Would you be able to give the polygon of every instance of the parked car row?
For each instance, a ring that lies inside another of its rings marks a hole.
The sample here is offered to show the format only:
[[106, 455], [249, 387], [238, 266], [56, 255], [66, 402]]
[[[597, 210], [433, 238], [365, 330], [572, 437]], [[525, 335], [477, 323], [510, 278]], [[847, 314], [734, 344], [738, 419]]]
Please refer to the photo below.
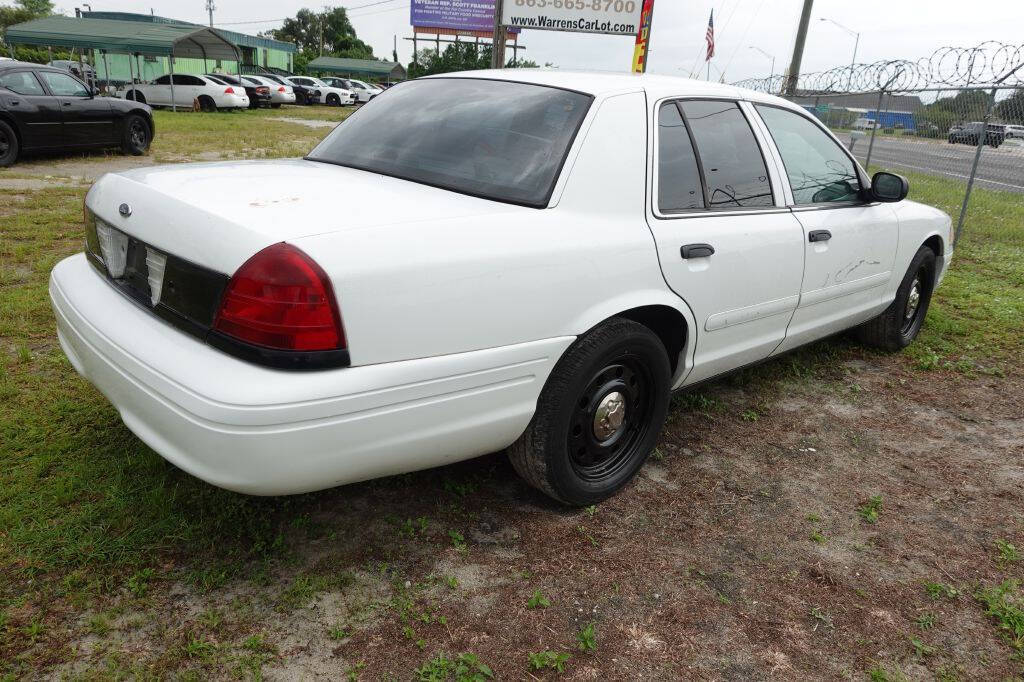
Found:
[[997, 149], [1006, 139], [1005, 126], [994, 124], [986, 124], [982, 122], [970, 122], [952, 126], [948, 133], [948, 140], [950, 144], [962, 143], [972, 145], [977, 145], [984, 134], [984, 144]]
[[0, 168], [14, 164], [22, 151], [119, 147], [126, 153], [136, 155], [144, 154], [152, 141], [155, 129], [150, 107], [141, 101], [128, 101], [110, 97], [98, 97], [98, 92], [64, 69], [12, 60], [1, 60], [0, 65]]
[[268, 107], [278, 107], [282, 104], [322, 104], [332, 106], [344, 106], [367, 102], [384, 90], [361, 81], [331, 77], [323, 79], [307, 76], [284, 76], [272, 74], [243, 75], [241, 81], [237, 75], [210, 73], [202, 75], [167, 74], [148, 82], [126, 84], [115, 92], [120, 97], [157, 106], [199, 107], [203, 111]]

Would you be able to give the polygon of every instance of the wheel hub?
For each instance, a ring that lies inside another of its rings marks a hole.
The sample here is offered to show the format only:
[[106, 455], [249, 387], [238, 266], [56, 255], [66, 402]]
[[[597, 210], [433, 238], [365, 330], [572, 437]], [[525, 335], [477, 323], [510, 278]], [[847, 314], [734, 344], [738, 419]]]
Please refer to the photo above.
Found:
[[605, 441], [616, 435], [622, 427], [625, 420], [626, 406], [625, 396], [618, 391], [612, 391], [603, 397], [599, 403], [595, 412], [593, 423], [593, 431], [596, 438], [601, 441]]
[[912, 319], [917, 311], [920, 303], [920, 280], [915, 278], [909, 293], [905, 311], [905, 319], [908, 320]]

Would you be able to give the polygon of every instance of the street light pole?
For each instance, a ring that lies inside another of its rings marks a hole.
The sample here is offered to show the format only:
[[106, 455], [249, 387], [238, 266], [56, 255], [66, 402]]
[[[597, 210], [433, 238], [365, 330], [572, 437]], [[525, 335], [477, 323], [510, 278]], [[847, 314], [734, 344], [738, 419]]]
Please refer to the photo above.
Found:
[[855, 37], [855, 44], [851, 61], [851, 69], [848, 84], [848, 89], [851, 88], [853, 72], [856, 61], [856, 57], [859, 45], [860, 33], [849, 28], [832, 19], [824, 17], [820, 17], [819, 20], [829, 22], [835, 25], [849, 34]]
[[755, 50], [759, 52], [763, 55], [771, 60], [771, 71], [769, 75], [769, 79], [774, 76], [775, 66], [775, 57], [762, 49], [756, 46], [751, 46], [748, 47]]

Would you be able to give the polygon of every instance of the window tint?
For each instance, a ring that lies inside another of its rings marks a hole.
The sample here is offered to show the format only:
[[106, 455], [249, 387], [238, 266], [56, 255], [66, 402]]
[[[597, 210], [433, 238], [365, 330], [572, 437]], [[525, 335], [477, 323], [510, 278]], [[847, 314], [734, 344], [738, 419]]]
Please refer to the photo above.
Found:
[[39, 73], [53, 94], [63, 96], [73, 96], [84, 97], [89, 96], [90, 92], [81, 82], [69, 75], [53, 72], [43, 71]]
[[28, 71], [19, 71], [21, 72], [9, 73], [0, 75], [0, 86], [18, 94], [27, 95], [45, 95], [45, 92], [33, 73]]
[[679, 102], [692, 132], [700, 158], [707, 188], [709, 208], [724, 209], [742, 207], [761, 207], [774, 205], [771, 189], [764, 161], [754, 136], [736, 102], [691, 100]]
[[690, 138], [676, 104], [672, 102], [663, 105], [659, 112], [658, 187], [658, 205], [661, 212], [668, 212], [695, 209], [703, 209], [705, 206], [699, 171]]
[[170, 84], [170, 75], [165, 75], [153, 80], [154, 84], [166, 85]]
[[569, 147], [593, 99], [589, 96], [551, 87], [495, 80], [460, 78], [441, 78], [410, 81], [390, 90], [386, 97], [376, 98], [340, 125], [306, 157], [433, 185], [468, 194], [537, 207], [546, 206]]
[[799, 114], [775, 107], [756, 105], [757, 110], [768, 128], [782, 158], [793, 193], [796, 205], [840, 201], [852, 201], [857, 199], [860, 186], [854, 164], [838, 145], [812, 122]]

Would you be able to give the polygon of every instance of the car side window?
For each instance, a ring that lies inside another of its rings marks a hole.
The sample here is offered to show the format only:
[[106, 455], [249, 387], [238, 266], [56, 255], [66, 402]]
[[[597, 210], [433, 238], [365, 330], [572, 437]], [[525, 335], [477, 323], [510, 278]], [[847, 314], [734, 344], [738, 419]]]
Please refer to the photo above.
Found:
[[59, 96], [89, 97], [90, 93], [87, 87], [78, 80], [69, 75], [55, 72], [41, 71], [40, 75], [52, 93]]
[[154, 84], [165, 85], [170, 84], [170, 75], [165, 75], [158, 78], [153, 81]]
[[27, 95], [45, 95], [45, 92], [38, 80], [32, 72], [28, 71], [17, 72], [0, 75], [0, 86], [18, 94]]
[[693, 136], [701, 164], [707, 191], [709, 209], [721, 209], [757, 207], [769, 207], [775, 205], [765, 163], [755, 137], [737, 102], [729, 101], [703, 100], [685, 100], [678, 102]]
[[662, 105], [659, 111], [658, 130], [658, 207], [661, 212], [681, 211], [705, 208], [705, 204], [699, 169], [689, 134], [676, 103], [670, 102]]
[[795, 204], [802, 205], [835, 202], [848, 202], [859, 200], [860, 183], [854, 163], [835, 141], [804, 116], [778, 107], [754, 105], [768, 129], [782, 158], [792, 190]]

